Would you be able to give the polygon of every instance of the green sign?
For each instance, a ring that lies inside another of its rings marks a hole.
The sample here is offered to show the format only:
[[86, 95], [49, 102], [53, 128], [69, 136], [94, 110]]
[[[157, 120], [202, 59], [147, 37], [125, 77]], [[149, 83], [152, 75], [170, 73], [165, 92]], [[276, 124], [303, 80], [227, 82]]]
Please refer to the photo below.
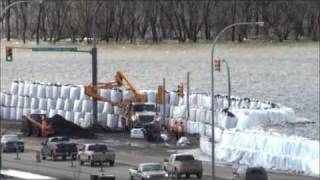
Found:
[[49, 47], [41, 47], [37, 48], [32, 48], [32, 51], [40, 52], [41, 51], [57, 51], [62, 52], [60, 51], [65, 52], [76, 52], [77, 50], [78, 49], [74, 47], [68, 48], [70, 47], [51, 47], [53, 48]]

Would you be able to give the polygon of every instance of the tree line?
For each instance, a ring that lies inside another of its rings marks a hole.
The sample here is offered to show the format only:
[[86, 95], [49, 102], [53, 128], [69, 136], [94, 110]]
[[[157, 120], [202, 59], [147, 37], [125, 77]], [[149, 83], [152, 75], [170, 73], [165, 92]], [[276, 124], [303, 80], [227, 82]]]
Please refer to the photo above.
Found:
[[[68, 39], [74, 42], [90, 41], [94, 16], [96, 20], [96, 35], [99, 40], [108, 42], [113, 41], [117, 42], [128, 41], [133, 43], [139, 40], [145, 41], [160, 42], [164, 40], [176, 40], [180, 42], [196, 42], [200, 40], [211, 40], [227, 25], [238, 22], [243, 22], [262, 21], [266, 23], [263, 27], [255, 26], [244, 26], [233, 28], [225, 37], [225, 39], [235, 41], [242, 41], [247, 38], [262, 38], [268, 40], [276, 40], [280, 41], [289, 40], [297, 40], [305, 39], [319, 41], [320, 32], [320, 13], [319, 9], [320, 5], [320, 1], [304, 0], [227, 0], [99, 0], [95, 1], [91, 0], [46, 0], [41, 4], [21, 4], [10, 9], [4, 17], [0, 27], [8, 41], [12, 38], [22, 39], [24, 43], [29, 39], [35, 39], [38, 44], [40, 41], [57, 42], [66, 39]], [[2, 9], [17, 0], [2, 0], [0, 5]]]

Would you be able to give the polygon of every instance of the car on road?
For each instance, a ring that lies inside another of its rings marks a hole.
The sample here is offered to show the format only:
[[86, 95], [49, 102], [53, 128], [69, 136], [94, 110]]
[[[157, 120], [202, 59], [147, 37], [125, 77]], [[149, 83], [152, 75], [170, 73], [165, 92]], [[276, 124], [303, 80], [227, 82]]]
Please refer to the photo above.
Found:
[[1, 140], [1, 148], [2, 152], [15, 152], [19, 151], [20, 152], [24, 152], [24, 140], [19, 136], [15, 134], [5, 134], [7, 135], [2, 135]]
[[168, 175], [166, 171], [164, 170], [162, 165], [159, 163], [141, 163], [143, 164], [139, 164], [137, 167], [131, 168], [129, 169], [129, 173], [131, 180], [149, 180], [147, 179], [153, 180], [157, 180], [168, 179]]
[[195, 160], [194, 156], [191, 154], [171, 154], [169, 158], [164, 160], [164, 167], [166, 171], [167, 171], [169, 175], [175, 175], [178, 180], [182, 175], [185, 175], [188, 179], [190, 176], [191, 175], [196, 175], [198, 179], [202, 178], [203, 172], [202, 162], [197, 160]]
[[71, 140], [67, 137], [61, 136], [54, 136], [56, 137], [51, 137], [46, 139], [42, 144], [41, 153], [43, 161], [44, 160], [48, 157], [52, 157], [50, 158], [54, 161], [56, 161], [58, 157], [62, 157], [63, 160], [66, 160], [67, 157], [71, 157], [74, 160], [76, 160], [77, 152], [78, 152], [77, 148], [77, 144], [70, 141]]
[[79, 149], [78, 156], [78, 160], [80, 161], [80, 165], [82, 165], [87, 162], [92, 166], [96, 165], [95, 164], [95, 163], [99, 163], [101, 165], [106, 162], [108, 162], [110, 166], [114, 166], [115, 160], [115, 152], [111, 150], [110, 151], [106, 145], [101, 143], [96, 143], [98, 144], [85, 144]]

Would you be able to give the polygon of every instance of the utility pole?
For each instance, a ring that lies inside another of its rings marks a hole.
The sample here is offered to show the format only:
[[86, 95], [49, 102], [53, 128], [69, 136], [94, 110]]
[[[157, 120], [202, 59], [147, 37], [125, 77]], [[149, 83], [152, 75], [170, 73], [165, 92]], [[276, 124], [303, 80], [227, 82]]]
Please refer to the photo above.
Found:
[[[96, 17], [97, 5], [96, 1], [93, 2], [95, 10], [93, 16], [92, 26], [92, 30], [93, 46], [91, 50], [92, 60], [92, 83], [95, 87], [97, 83], [97, 72], [98, 74], [97, 65], [97, 56], [96, 39]], [[93, 126], [97, 125], [97, 99], [93, 98]]]

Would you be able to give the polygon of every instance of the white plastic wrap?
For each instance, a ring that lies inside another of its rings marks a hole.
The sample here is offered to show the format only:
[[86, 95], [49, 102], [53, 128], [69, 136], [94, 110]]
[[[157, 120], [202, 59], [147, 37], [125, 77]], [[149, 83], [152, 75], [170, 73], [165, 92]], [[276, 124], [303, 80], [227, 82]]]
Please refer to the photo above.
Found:
[[187, 121], [187, 132], [190, 134], [198, 134], [199, 132], [199, 127], [201, 123], [199, 122]]
[[24, 97], [23, 96], [19, 96], [18, 98], [17, 107], [19, 108], [23, 108], [24, 106]]
[[147, 93], [147, 101], [151, 103], [156, 103], [157, 93], [158, 92], [154, 91], [150, 90], [151, 91], [146, 91]]
[[38, 109], [31, 109], [31, 114], [40, 114], [42, 112]]
[[61, 87], [61, 91], [60, 98], [65, 99], [69, 99], [70, 97], [70, 86], [66, 85], [64, 85]]
[[40, 114], [48, 115], [46, 114], [48, 114], [47, 110], [40, 110]]
[[34, 83], [32, 83], [31, 85], [30, 83], [29, 96], [32, 97], [37, 97], [38, 84]]
[[83, 100], [82, 103], [82, 112], [91, 112], [92, 110], [92, 101], [90, 100]]
[[61, 86], [59, 85], [53, 85], [52, 88], [52, 97], [53, 99], [57, 99], [60, 98], [61, 90]]
[[90, 112], [86, 112], [84, 116], [84, 121], [83, 121], [80, 123], [82, 128], [89, 128], [93, 123], [93, 114]]
[[19, 82], [18, 93], [19, 96], [23, 96], [24, 94], [24, 82]]
[[56, 100], [52, 99], [47, 99], [47, 110], [54, 109], [56, 109]]
[[189, 119], [192, 121], [196, 121], [196, 115], [197, 109], [195, 108], [190, 108], [190, 115]]
[[80, 99], [83, 100], [87, 100], [90, 98], [85, 94], [85, 90], [84, 86], [80, 86]]
[[197, 101], [198, 97], [197, 99], [197, 94], [191, 94], [189, 97], [189, 103], [191, 107], [193, 107], [197, 106]]
[[37, 97], [40, 98], [46, 98], [46, 86], [42, 84], [39, 84], [37, 87]]
[[32, 98], [31, 100], [31, 104], [30, 108], [33, 109], [38, 109], [39, 105], [39, 100], [36, 98]]
[[107, 125], [107, 114], [105, 113], [98, 113], [98, 122], [101, 126], [105, 128]]
[[46, 98], [53, 98], [53, 88], [51, 84], [49, 84], [45, 86], [46, 94]]
[[118, 103], [122, 101], [122, 93], [120, 91], [116, 90], [111, 90], [111, 97], [110, 97], [112, 102]]
[[63, 117], [65, 117], [65, 115], [66, 111], [62, 110], [58, 110], [57, 113], [58, 114]]
[[123, 100], [127, 100], [133, 98], [134, 96], [133, 92], [129, 90], [125, 90], [122, 92]]
[[18, 103], [18, 95], [12, 95], [11, 98], [11, 102], [10, 106], [12, 107], [16, 107]]
[[84, 113], [80, 112], [74, 112], [74, 121], [73, 122], [78, 125], [79, 125], [80, 118], [81, 119], [85, 118], [84, 117]]
[[72, 111], [73, 109], [73, 103], [74, 103], [72, 99], [66, 99], [64, 102], [64, 110], [67, 111]]
[[82, 112], [82, 100], [76, 100], [74, 101], [73, 112]]
[[98, 113], [102, 113], [104, 105], [104, 102], [99, 101], [97, 104], [98, 112]]
[[118, 115], [122, 115], [126, 112], [125, 111], [124, 109], [117, 106], [114, 106], [114, 114]]
[[13, 95], [17, 95], [18, 93], [19, 86], [19, 82], [17, 81], [13, 81], [11, 84], [11, 88], [10, 93]]
[[106, 98], [109, 99], [111, 98], [111, 90], [109, 89], [101, 89], [100, 88], [99, 93], [101, 96]]
[[24, 84], [24, 88], [23, 95], [25, 96], [29, 96], [30, 92], [30, 84], [31, 83], [27, 82]]
[[39, 100], [39, 109], [42, 110], [47, 110], [47, 99], [42, 98], [42, 99]]
[[179, 97], [177, 93], [175, 92], [170, 92], [169, 95], [170, 96], [169, 100], [169, 104], [173, 106], [177, 106], [179, 103]]
[[31, 106], [31, 98], [30, 98], [27, 96], [25, 96], [24, 99], [24, 104], [23, 102], [24, 108], [30, 108]]
[[11, 96], [13, 95], [9, 94], [5, 94], [4, 96], [5, 96], [4, 106], [11, 106]]
[[57, 99], [56, 106], [55, 110], [56, 109], [57, 110], [64, 110], [64, 99], [59, 99], [61, 98]]
[[185, 118], [186, 116], [186, 106], [177, 106], [173, 107], [173, 113], [172, 111], [173, 115], [172, 113], [173, 118]]
[[4, 106], [5, 100], [5, 93], [1, 92], [0, 93], [0, 106]]
[[118, 124], [118, 120], [119, 116], [117, 115], [108, 114], [107, 117], [107, 127], [111, 128], [112, 129], [117, 128]]
[[78, 86], [71, 86], [70, 89], [70, 99], [74, 100], [79, 99], [80, 99], [80, 94], [81, 88]]

